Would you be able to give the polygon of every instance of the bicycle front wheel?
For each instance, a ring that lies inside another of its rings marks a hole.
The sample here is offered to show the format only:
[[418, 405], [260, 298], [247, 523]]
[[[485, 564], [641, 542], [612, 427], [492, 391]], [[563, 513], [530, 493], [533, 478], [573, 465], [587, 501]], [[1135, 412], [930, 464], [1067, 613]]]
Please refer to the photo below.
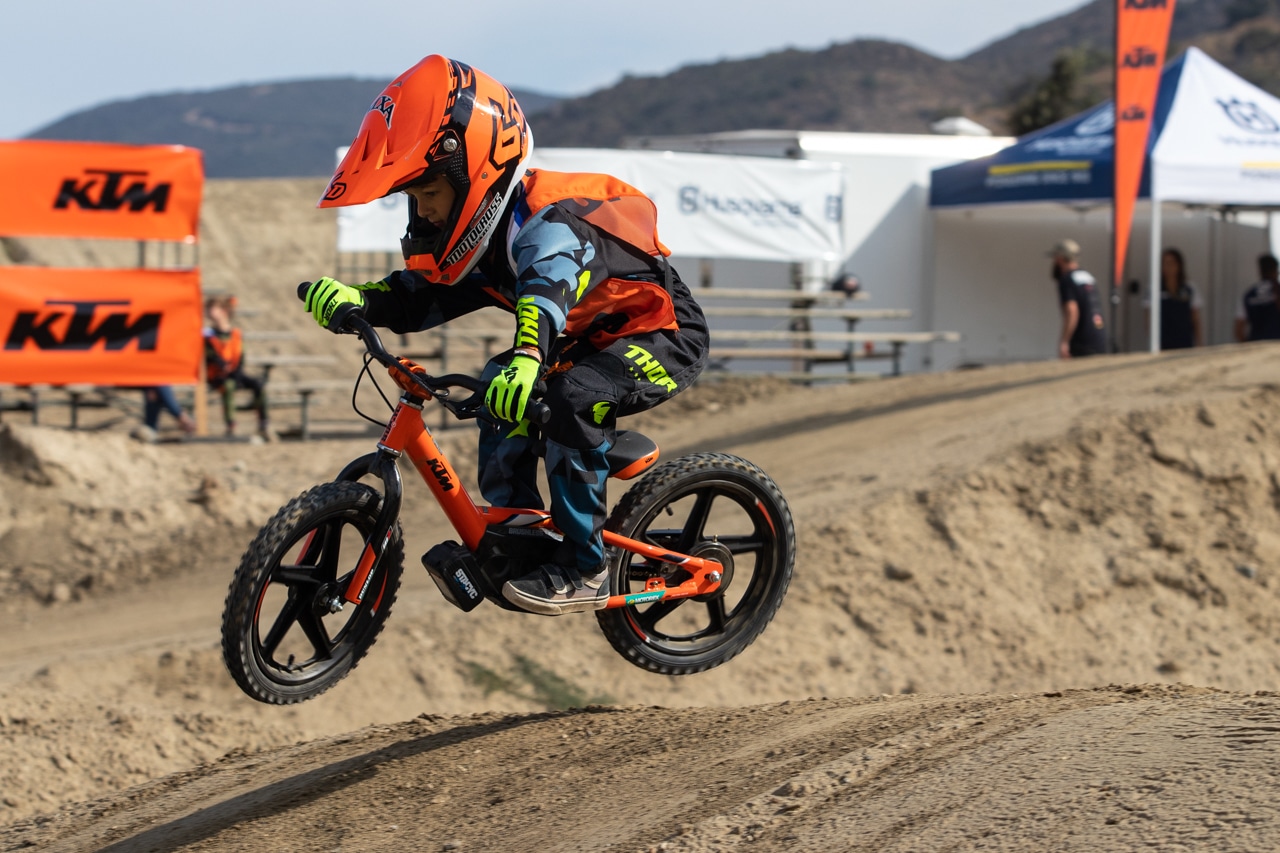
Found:
[[286, 504], [260, 531], [243, 556], [227, 594], [222, 621], [223, 660], [235, 681], [248, 696], [268, 704], [293, 704], [318, 696], [347, 675], [375, 642], [398, 591], [403, 569], [403, 544], [398, 521], [368, 582], [362, 603], [338, 606], [380, 513], [382, 496], [370, 486], [354, 482], [333, 482], [314, 487]]
[[[708, 595], [598, 611], [598, 623], [613, 647], [633, 664], [657, 673], [680, 675], [705, 671], [730, 660], [751, 644], [771, 621], [787, 592], [795, 561], [795, 530], [789, 507], [774, 481], [752, 462], [729, 454], [707, 453], [683, 457], [655, 468], [625, 495], [611, 515], [606, 527], [620, 534], [671, 551], [716, 560], [725, 567], [720, 587]], [[646, 580], [665, 571], [668, 586], [676, 585], [690, 577], [682, 568], [654, 563], [626, 551], [616, 557], [611, 577], [613, 594], [643, 591]]]

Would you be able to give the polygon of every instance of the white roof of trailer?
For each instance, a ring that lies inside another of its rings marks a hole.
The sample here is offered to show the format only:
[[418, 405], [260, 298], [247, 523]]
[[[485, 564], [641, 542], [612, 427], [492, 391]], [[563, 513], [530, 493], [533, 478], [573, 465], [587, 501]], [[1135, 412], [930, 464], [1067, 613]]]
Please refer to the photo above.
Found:
[[989, 155], [1013, 143], [1012, 137], [949, 135], [839, 132], [833, 131], [747, 130], [703, 134], [633, 137], [626, 140], [624, 147], [638, 149], [745, 154], [803, 159], [818, 159], [834, 156], [883, 156], [969, 159]]

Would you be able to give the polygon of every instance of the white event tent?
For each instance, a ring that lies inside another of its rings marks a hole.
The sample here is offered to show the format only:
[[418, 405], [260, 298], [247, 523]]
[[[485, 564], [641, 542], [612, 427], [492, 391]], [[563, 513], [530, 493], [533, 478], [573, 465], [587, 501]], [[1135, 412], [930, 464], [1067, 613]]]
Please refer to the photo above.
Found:
[[[1152, 228], [1150, 254], [1153, 269], [1159, 264], [1163, 201], [1237, 208], [1280, 208], [1280, 100], [1227, 70], [1194, 47], [1187, 50], [1173, 106], [1151, 154]], [[1159, 300], [1153, 300], [1151, 312], [1152, 351], [1159, 350]]]
[[[1150, 270], [1158, 270], [1164, 229], [1162, 207], [1166, 202], [1228, 211], [1280, 209], [1280, 99], [1239, 77], [1193, 46], [1164, 69], [1153, 122], [1141, 197], [1150, 199]], [[1020, 138], [1016, 144], [994, 155], [934, 171], [930, 206], [939, 209], [1058, 202], [1084, 211], [1089, 203], [1109, 203], [1114, 149], [1114, 106], [1107, 103], [1046, 129]], [[1159, 299], [1152, 301], [1149, 331], [1152, 351], [1159, 349]]]

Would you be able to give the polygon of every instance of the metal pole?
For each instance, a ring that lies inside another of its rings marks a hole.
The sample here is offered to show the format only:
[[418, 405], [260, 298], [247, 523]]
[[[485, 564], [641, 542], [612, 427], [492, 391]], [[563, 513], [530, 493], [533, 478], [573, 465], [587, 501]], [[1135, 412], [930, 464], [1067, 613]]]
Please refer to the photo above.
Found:
[[1119, 26], [1121, 5], [1119, 0], [1115, 0], [1110, 5], [1113, 50], [1112, 87], [1113, 121], [1112, 140], [1113, 160], [1110, 217], [1110, 244], [1108, 280], [1111, 286], [1108, 295], [1110, 302], [1110, 315], [1108, 323], [1109, 351], [1115, 354], [1118, 350], [1116, 325], [1120, 283], [1116, 279], [1116, 262], [1118, 247], [1116, 169], [1118, 148], [1115, 144], [1119, 124], [1120, 108], [1119, 90], [1120, 48]]
[[1107, 321], [1108, 343], [1108, 351], [1113, 354], [1119, 351], [1116, 325], [1118, 317], [1119, 293], [1120, 283], [1116, 276], [1116, 260], [1119, 253], [1117, 219], [1114, 192], [1110, 212], [1110, 249], [1108, 263], [1109, 269], [1107, 277], [1110, 283], [1108, 296], [1109, 306], [1109, 317]]
[[1162, 205], [1158, 199], [1152, 197], [1151, 204], [1150, 267], [1149, 281], [1150, 301], [1150, 353], [1160, 353], [1161, 303], [1163, 288], [1161, 256]]

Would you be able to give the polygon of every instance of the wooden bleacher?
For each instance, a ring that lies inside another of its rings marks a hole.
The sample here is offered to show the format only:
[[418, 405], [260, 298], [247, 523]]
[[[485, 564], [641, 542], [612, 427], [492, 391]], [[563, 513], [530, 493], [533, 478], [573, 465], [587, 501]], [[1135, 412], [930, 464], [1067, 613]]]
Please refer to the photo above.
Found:
[[21, 412], [30, 414], [30, 422], [37, 425], [41, 423], [41, 411], [46, 408], [68, 406], [70, 427], [77, 430], [80, 425], [80, 414], [83, 409], [102, 409], [114, 405], [116, 389], [84, 384], [56, 385], [38, 384], [20, 386], [0, 384], [0, 414], [7, 412]]
[[[857, 331], [857, 323], [869, 320], [908, 320], [912, 315], [908, 309], [855, 307], [869, 297], [863, 292], [824, 291], [811, 293], [792, 290], [712, 287], [691, 289], [712, 326], [711, 358], [713, 367], [727, 362], [792, 361], [795, 369], [754, 371], [747, 369], [735, 373], [761, 373], [797, 381], [821, 379], [846, 381], [879, 378], [877, 373], [855, 371], [857, 363], [870, 360], [890, 360], [892, 375], [901, 375], [902, 353], [906, 345], [959, 341], [959, 333], [943, 331]], [[475, 372], [494, 354], [506, 348], [514, 328], [500, 324], [506, 316], [490, 318], [487, 325], [466, 325], [464, 317], [446, 326], [401, 338], [399, 354], [419, 362], [433, 372]], [[733, 328], [732, 320], [776, 320], [787, 328], [753, 329]], [[813, 330], [814, 321], [843, 320], [844, 331]], [[814, 373], [811, 368], [820, 364], [844, 364], [847, 369], [839, 373]], [[746, 305], [718, 304], [721, 300], [754, 303]]]
[[[878, 374], [856, 372], [856, 363], [871, 359], [891, 359], [893, 376], [901, 375], [902, 351], [909, 344], [959, 341], [959, 333], [934, 331], [876, 332], [857, 331], [857, 323], [869, 320], [904, 320], [912, 318], [910, 310], [893, 308], [858, 308], [852, 304], [868, 298], [864, 292], [823, 291], [810, 293], [796, 290], [723, 288], [710, 287], [693, 290], [711, 326], [711, 367], [724, 369], [724, 362], [793, 362], [791, 370], [734, 370], [738, 373], [761, 373], [798, 381], [876, 378]], [[777, 321], [774, 328], [739, 328], [724, 319]], [[814, 329], [814, 322], [839, 320], [845, 323], [844, 331]], [[814, 365], [842, 363], [848, 368], [841, 373], [814, 372]], [[772, 305], [719, 305], [720, 300], [779, 303]], [[876, 344], [888, 344], [888, 350], [879, 350]]]

